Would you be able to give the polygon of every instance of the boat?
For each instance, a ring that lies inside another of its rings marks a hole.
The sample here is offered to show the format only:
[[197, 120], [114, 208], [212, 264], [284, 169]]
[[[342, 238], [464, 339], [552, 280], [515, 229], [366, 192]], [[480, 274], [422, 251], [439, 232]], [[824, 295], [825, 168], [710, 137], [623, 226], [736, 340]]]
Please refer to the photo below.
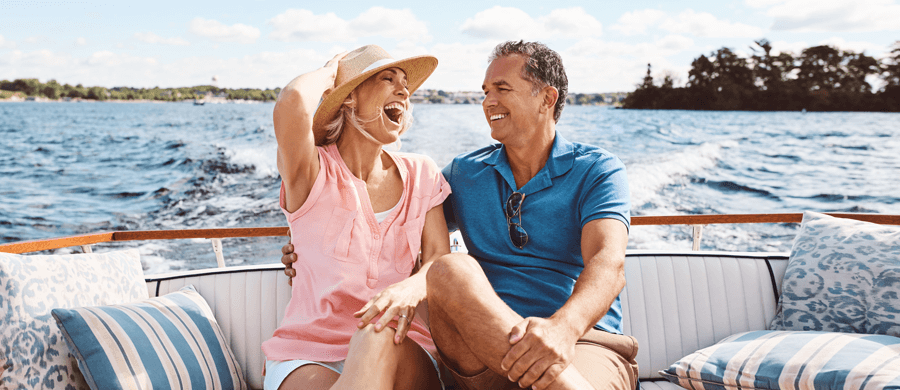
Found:
[[205, 103], [205, 101], [195, 99], [193, 102], [193, 105], [196, 106], [203, 106]]
[[[641, 388], [645, 390], [673, 390], [682, 388], [664, 379], [660, 372], [676, 361], [696, 351], [713, 345], [727, 336], [742, 332], [765, 330], [775, 315], [777, 302], [789, 256], [787, 252], [700, 251], [703, 226], [717, 224], [800, 223], [803, 217], [800, 213], [777, 214], [688, 215], [678, 216], [633, 216], [631, 226], [662, 225], [683, 225], [693, 230], [693, 250], [674, 251], [630, 250], [626, 254], [625, 274], [627, 285], [621, 294], [625, 333], [638, 339]], [[272, 335], [282, 318], [291, 294], [281, 263], [244, 266], [225, 266], [221, 240], [230, 238], [287, 236], [288, 227], [243, 228], [105, 232], [67, 237], [1, 244], [0, 252], [25, 253], [80, 246], [87, 254], [96, 246], [112, 242], [155, 240], [210, 239], [219, 267], [146, 276], [145, 280], [150, 296], [161, 296], [178, 290], [187, 285], [193, 285], [209, 304], [241, 368], [250, 388], [261, 389], [263, 385], [262, 371], [265, 359], [260, 348], [261, 343]], [[827, 213], [831, 216], [888, 225], [900, 225], [900, 215]]]

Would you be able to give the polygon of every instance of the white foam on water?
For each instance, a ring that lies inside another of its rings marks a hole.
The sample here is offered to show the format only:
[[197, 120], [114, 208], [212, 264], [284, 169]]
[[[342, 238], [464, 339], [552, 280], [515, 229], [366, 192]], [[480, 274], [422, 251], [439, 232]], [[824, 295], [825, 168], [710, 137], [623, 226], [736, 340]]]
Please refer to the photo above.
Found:
[[144, 275], [152, 275], [170, 272], [174, 269], [183, 269], [185, 264], [184, 260], [178, 260], [167, 258], [161, 255], [167, 252], [171, 253], [171, 248], [163, 243], [151, 242], [143, 243], [137, 247], [140, 254], [141, 260], [144, 270]]
[[656, 156], [654, 159], [630, 164], [627, 168], [632, 207], [639, 208], [657, 198], [660, 190], [669, 185], [681, 182], [689, 174], [714, 167], [721, 157], [723, 148], [731, 145], [723, 144], [705, 143], [695, 147], [691, 147], [679, 152]]
[[267, 137], [259, 143], [248, 144], [242, 140], [233, 140], [238, 142], [226, 144], [222, 144], [216, 145], [225, 148], [226, 156], [232, 163], [239, 165], [255, 167], [253, 175], [258, 178], [274, 176], [278, 177], [277, 162], [277, 144], [274, 137]]

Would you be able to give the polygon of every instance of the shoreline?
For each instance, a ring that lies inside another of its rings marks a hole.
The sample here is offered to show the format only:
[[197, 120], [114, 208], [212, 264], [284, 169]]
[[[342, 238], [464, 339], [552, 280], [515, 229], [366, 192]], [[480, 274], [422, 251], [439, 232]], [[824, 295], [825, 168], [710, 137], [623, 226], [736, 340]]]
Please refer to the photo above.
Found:
[[[56, 99], [38, 98], [30, 100], [26, 99], [20, 99], [8, 98], [6, 99], [0, 99], [0, 103], [118, 103], [122, 104], [143, 103], [163, 104], [168, 103], [191, 104], [195, 103], [193, 99], [188, 99], [176, 101], [172, 101], [145, 99], [109, 99], [103, 100], [81, 99]], [[200, 100], [205, 104], [251, 104], [274, 103], [273, 101], [239, 100], [205, 101]]]
[[[111, 103], [126, 104], [143, 103], [164, 104], [168, 103], [183, 104], [193, 104], [195, 100], [189, 99], [174, 101], [157, 100], [145, 99], [136, 99], [130, 100], [116, 99], [96, 100], [75, 98], [77, 99], [49, 99], [45, 98], [25, 99], [8, 98], [4, 99], [0, 99], [0, 103]], [[258, 104], [275, 103], [275, 101], [247, 100], [229, 99], [225, 100], [206, 101], [200, 100], [202, 105], [209, 104], [213, 105], [218, 104]], [[417, 105], [480, 105], [480, 102], [474, 103], [444, 102], [423, 101], [414, 103]], [[603, 106], [621, 108], [621, 103], [616, 103], [612, 104], [606, 103], [593, 103], [587, 104], [567, 103], [567, 105], [574, 106]]]

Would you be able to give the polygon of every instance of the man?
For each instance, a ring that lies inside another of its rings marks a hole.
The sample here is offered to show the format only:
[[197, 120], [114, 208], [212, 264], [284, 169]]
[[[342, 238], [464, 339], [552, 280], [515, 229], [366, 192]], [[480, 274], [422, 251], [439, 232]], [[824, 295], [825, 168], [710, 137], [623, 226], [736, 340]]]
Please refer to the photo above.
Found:
[[[486, 97], [482, 104], [493, 138], [501, 143], [459, 156], [443, 170], [453, 192], [444, 204], [448, 226], [460, 230], [470, 254], [449, 254], [434, 262], [427, 275], [429, 319], [432, 335], [443, 359], [463, 388], [475, 390], [518, 388], [555, 389], [633, 389], [637, 383], [636, 340], [622, 334], [619, 295], [624, 286], [624, 259], [630, 217], [627, 179], [623, 163], [601, 148], [566, 141], [555, 130], [567, 93], [567, 78], [559, 55], [540, 43], [506, 42], [495, 47], [482, 87]], [[292, 254], [282, 259], [289, 267]]]

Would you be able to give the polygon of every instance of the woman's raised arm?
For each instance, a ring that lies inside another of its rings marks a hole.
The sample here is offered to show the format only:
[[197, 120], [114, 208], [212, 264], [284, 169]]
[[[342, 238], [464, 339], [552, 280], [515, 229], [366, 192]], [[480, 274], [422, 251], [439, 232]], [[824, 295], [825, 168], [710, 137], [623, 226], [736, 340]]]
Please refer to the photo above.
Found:
[[319, 170], [319, 162], [312, 127], [314, 114], [321, 97], [328, 89], [333, 88], [339, 60], [345, 56], [346, 52], [335, 56], [323, 68], [298, 76], [282, 89], [277, 99], [273, 113], [274, 128], [277, 142], [277, 166], [285, 187], [285, 202], [283, 206], [287, 211], [292, 212], [300, 208], [306, 200]]

